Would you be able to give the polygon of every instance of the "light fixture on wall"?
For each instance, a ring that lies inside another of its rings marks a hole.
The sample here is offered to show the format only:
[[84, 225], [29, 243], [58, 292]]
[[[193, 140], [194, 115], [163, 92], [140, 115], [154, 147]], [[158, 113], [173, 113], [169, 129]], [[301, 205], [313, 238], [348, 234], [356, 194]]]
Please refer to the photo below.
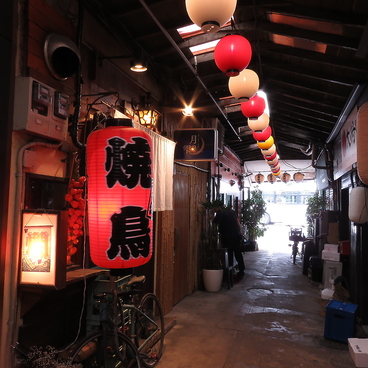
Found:
[[157, 130], [157, 124], [161, 115], [157, 110], [153, 109], [143, 109], [139, 110], [135, 110], [135, 114], [138, 118], [140, 124], [145, 127], [152, 130]]
[[193, 116], [193, 108], [191, 106], [187, 106], [187, 104], [184, 109], [182, 111], [183, 115], [188, 116]]
[[43, 286], [54, 287], [58, 289], [65, 286], [66, 280], [67, 220], [67, 211], [50, 211], [46, 212], [42, 211], [23, 211], [23, 218], [21, 254], [21, 270], [20, 283], [24, 285]]
[[147, 71], [147, 65], [146, 61], [142, 58], [135, 58], [131, 60], [130, 65], [130, 70], [134, 71], [135, 72], [143, 72]]

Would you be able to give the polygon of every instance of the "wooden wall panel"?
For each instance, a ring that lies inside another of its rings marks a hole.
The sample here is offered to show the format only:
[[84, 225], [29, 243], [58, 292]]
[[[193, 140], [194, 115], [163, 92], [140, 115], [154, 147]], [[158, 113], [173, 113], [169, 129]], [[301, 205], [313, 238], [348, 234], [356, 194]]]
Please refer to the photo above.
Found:
[[159, 298], [160, 299], [164, 314], [168, 313], [172, 309], [173, 303], [172, 299], [173, 281], [173, 270], [174, 248], [174, 211], [161, 211], [157, 213], [156, 220], [157, 222], [156, 227], [158, 230], [157, 238], [157, 243], [155, 244], [157, 257], [156, 284], [156, 293]]

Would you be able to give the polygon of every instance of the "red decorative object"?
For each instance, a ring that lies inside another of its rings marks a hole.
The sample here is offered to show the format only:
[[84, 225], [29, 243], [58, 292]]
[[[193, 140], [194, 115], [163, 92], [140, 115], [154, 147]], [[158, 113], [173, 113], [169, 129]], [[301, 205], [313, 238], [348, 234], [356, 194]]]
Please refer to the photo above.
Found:
[[[277, 153], [276, 150], [273, 154], [269, 155], [264, 155], [264, 157], [267, 161], [271, 161], [275, 159], [277, 157]], [[262, 152], [264, 151], [263, 149]]]
[[214, 51], [214, 59], [217, 67], [229, 77], [238, 76], [240, 72], [248, 66], [251, 59], [252, 53], [251, 45], [247, 39], [242, 36], [233, 34], [235, 35], [228, 35], [222, 38], [217, 44]]
[[276, 151], [276, 146], [274, 145], [269, 148], [270, 149], [264, 150], [262, 148], [262, 154], [265, 156], [269, 156], [273, 155]]
[[241, 103], [241, 110], [244, 116], [248, 117], [247, 118], [252, 120], [257, 119], [263, 114], [266, 107], [266, 104], [264, 98], [260, 97], [257, 93], [254, 96], [247, 101]]
[[153, 180], [152, 153], [152, 144], [150, 136], [146, 133], [132, 127], [131, 119], [108, 119], [105, 129], [94, 131], [88, 137], [86, 152], [86, 163], [88, 179], [88, 216], [91, 259], [97, 266], [105, 268], [130, 268], [139, 266], [148, 262], [152, 255], [152, 184]]
[[268, 139], [271, 135], [272, 134], [272, 130], [270, 126], [268, 126], [268, 127], [261, 131], [253, 131], [252, 134], [255, 140], [260, 141], [264, 141]]
[[69, 184], [69, 192], [65, 196], [65, 200], [69, 203], [70, 207], [68, 209], [68, 235], [67, 258], [67, 263], [68, 265], [72, 263], [71, 257], [78, 251], [76, 246], [79, 242], [80, 237], [83, 235], [83, 225], [85, 213], [85, 199], [83, 198], [84, 188], [86, 177], [82, 176], [78, 180], [72, 179]]

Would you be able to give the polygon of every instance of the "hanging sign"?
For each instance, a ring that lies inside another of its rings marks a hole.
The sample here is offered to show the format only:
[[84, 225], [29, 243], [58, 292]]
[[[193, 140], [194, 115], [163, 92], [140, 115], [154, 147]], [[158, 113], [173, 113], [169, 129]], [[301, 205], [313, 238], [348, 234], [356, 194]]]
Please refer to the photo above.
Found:
[[88, 137], [86, 152], [86, 161], [88, 180], [88, 216], [91, 259], [98, 266], [105, 268], [131, 268], [145, 264], [150, 260], [152, 253], [152, 197], [153, 171], [152, 142], [150, 137], [146, 132], [133, 128], [130, 119], [109, 119], [105, 129], [95, 131]]

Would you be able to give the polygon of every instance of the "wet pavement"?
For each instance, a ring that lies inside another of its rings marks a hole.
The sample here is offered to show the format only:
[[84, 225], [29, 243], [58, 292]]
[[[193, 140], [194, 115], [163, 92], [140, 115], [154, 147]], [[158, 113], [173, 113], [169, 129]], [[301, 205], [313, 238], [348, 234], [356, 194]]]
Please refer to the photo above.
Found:
[[245, 277], [228, 290], [225, 282], [220, 292], [212, 293], [197, 291], [177, 304], [166, 317], [176, 320], [176, 324], [166, 335], [164, 356], [156, 367], [161, 368], [260, 368], [295, 367], [314, 368], [318, 367], [351, 368], [355, 366], [348, 350], [348, 344], [324, 338], [325, 309], [327, 301], [321, 299], [319, 285], [310, 281], [307, 276], [302, 275], [302, 262], [299, 258], [296, 265], [292, 263], [287, 227], [274, 225], [269, 227], [265, 237], [259, 240], [259, 251], [244, 253], [246, 269]]

